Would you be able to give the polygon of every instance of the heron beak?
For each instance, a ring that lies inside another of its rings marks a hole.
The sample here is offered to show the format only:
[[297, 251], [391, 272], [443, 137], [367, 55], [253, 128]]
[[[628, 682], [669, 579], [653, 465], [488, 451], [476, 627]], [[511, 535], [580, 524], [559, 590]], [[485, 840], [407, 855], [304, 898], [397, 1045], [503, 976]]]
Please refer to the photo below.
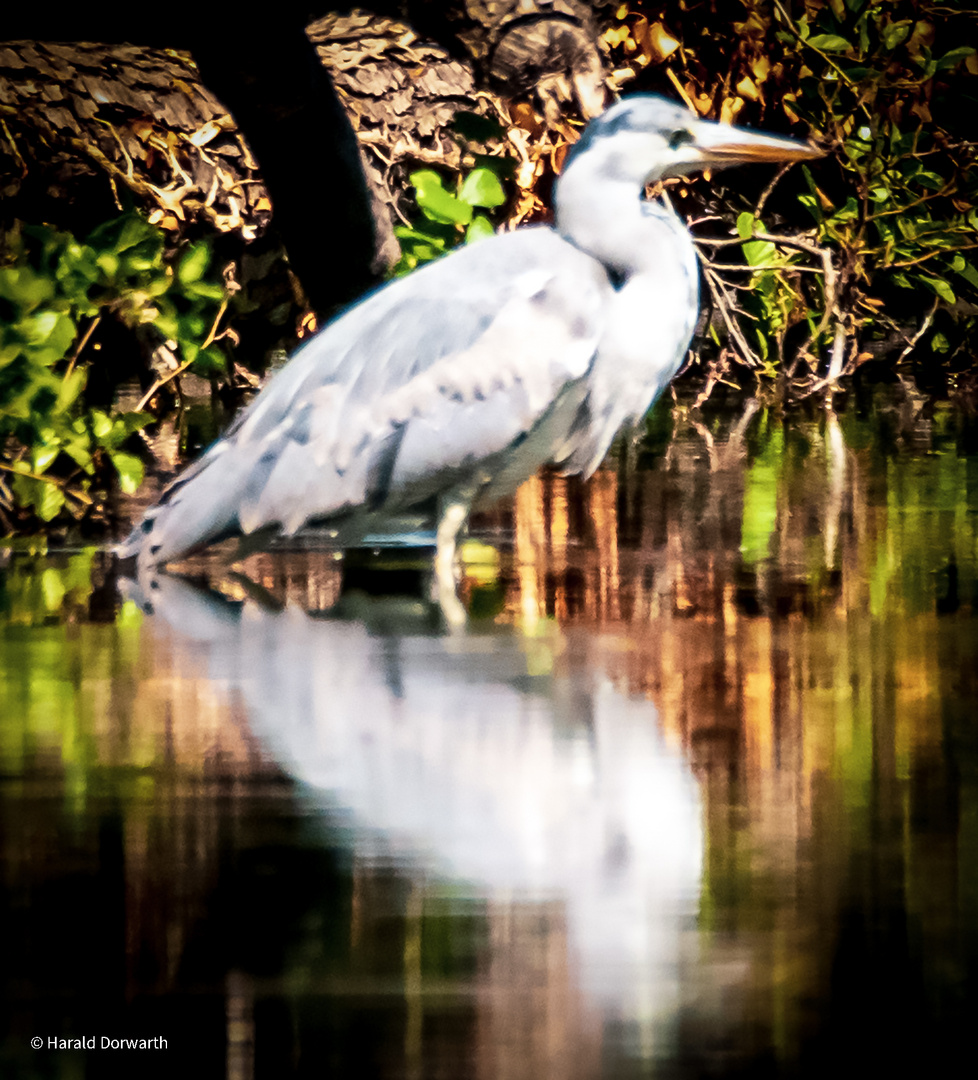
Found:
[[772, 162], [791, 162], [824, 156], [824, 151], [813, 145], [790, 139], [766, 135], [744, 129], [738, 129], [725, 124], [701, 121], [692, 128], [703, 166], [718, 168], [740, 164]]

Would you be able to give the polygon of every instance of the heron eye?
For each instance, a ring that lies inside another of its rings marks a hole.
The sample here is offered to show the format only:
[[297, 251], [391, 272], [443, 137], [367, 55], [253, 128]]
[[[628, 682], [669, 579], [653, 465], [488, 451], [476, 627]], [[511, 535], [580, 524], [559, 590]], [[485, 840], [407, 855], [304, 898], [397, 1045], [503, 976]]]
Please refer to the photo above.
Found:
[[671, 150], [677, 150], [682, 146], [694, 142], [694, 137], [691, 132], [685, 129], [680, 129], [675, 131], [669, 136], [668, 145]]

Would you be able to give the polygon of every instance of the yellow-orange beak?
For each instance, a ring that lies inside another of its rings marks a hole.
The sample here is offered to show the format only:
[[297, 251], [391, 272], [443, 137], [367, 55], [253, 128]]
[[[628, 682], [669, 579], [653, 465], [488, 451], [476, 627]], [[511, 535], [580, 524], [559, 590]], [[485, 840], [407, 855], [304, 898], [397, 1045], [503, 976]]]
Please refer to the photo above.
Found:
[[786, 138], [778, 137], [707, 121], [699, 121], [690, 127], [695, 139], [693, 146], [699, 153], [701, 167], [712, 167], [716, 168], [740, 164], [808, 160], [824, 156], [824, 151], [813, 145]]

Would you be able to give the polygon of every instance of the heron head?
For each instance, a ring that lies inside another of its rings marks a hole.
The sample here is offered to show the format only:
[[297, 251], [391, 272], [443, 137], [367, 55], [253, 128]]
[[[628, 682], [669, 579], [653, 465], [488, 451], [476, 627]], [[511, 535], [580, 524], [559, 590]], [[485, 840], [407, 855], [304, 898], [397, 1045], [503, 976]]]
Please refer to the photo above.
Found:
[[641, 94], [623, 99], [591, 122], [568, 156], [564, 170], [585, 157], [594, 159], [603, 177], [642, 185], [663, 178], [685, 175], [699, 170], [755, 162], [788, 162], [821, 156], [822, 151], [808, 144], [702, 119], [687, 108], [659, 96]]

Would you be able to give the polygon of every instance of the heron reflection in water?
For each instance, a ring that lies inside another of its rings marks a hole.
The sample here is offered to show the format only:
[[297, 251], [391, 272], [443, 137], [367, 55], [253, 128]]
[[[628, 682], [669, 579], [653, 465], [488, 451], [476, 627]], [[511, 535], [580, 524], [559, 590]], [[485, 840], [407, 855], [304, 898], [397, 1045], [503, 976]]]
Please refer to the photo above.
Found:
[[161, 565], [219, 539], [241, 535], [250, 549], [309, 526], [321, 526], [336, 547], [352, 546], [417, 512], [437, 519], [435, 577], [442, 602], [455, 601], [455, 545], [470, 511], [509, 495], [544, 463], [587, 477], [598, 467], [620, 426], [643, 415], [683, 362], [698, 314], [698, 270], [694, 246], [684, 225], [668, 207], [642, 197], [648, 183], [702, 169], [758, 161], [790, 161], [819, 155], [805, 144], [702, 120], [686, 108], [655, 96], [637, 95], [621, 101], [591, 123], [571, 152], [555, 189], [555, 227], [527, 227], [465, 248], [373, 293], [304, 344], [218, 442], [171, 484], [118, 550], [123, 557], [137, 555], [140, 568]]
[[696, 949], [694, 927], [702, 872], [703, 837], [698, 787], [683, 753], [666, 743], [652, 702], [633, 695], [609, 671], [621, 647], [616, 639], [550, 629], [530, 637], [513, 627], [484, 623], [455, 634], [437, 633], [429, 605], [402, 597], [371, 601], [349, 595], [340, 608], [309, 614], [291, 602], [282, 607], [255, 586], [246, 600], [234, 602], [171, 575], [159, 575], [145, 594], [138, 582], [124, 582], [125, 594], [150, 614], [142, 626], [151, 656], [161, 645], [169, 665], [165, 686], [191, 686], [206, 672], [212, 693], [242, 704], [251, 734], [298, 784], [302, 800], [364, 862], [395, 868], [439, 894], [540, 910], [555, 903], [566, 925], [568, 961], [587, 1001], [621, 1023], [672, 1026], [684, 966]]

